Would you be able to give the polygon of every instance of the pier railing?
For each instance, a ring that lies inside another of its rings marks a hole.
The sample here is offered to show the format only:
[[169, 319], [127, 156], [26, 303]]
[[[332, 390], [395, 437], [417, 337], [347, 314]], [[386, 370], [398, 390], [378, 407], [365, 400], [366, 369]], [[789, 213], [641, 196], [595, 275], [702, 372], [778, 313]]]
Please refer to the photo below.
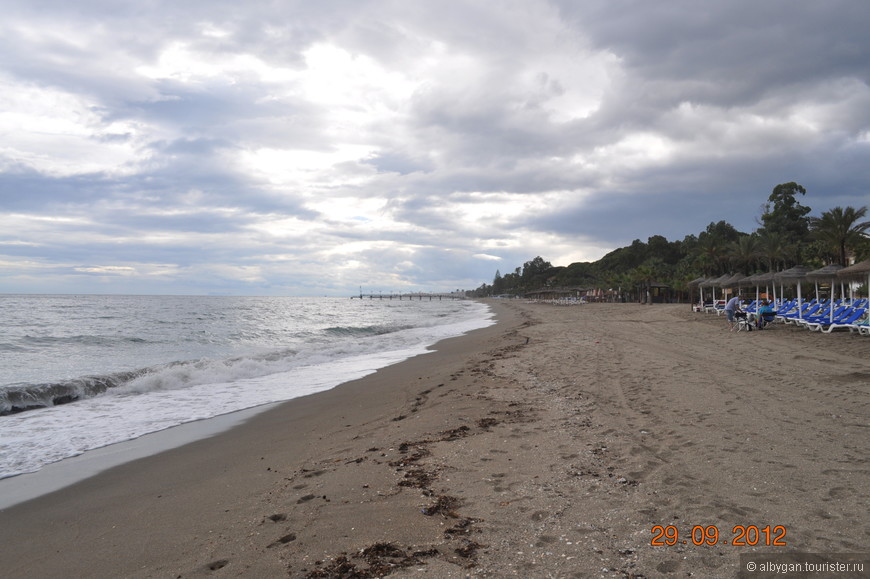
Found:
[[362, 293], [351, 296], [351, 299], [368, 299], [372, 300], [376, 299], [401, 300], [407, 299], [408, 300], [441, 300], [445, 299], [456, 300], [468, 299], [463, 293], [437, 293], [413, 292], [411, 293], [372, 293], [366, 294]]

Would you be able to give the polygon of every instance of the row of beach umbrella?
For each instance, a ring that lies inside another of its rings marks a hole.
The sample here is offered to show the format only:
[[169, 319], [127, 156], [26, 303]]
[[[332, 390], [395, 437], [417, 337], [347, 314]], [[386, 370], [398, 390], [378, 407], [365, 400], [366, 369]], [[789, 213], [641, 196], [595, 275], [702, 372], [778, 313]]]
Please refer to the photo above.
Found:
[[[757, 300], [760, 294], [760, 288], [773, 286], [773, 299], [777, 300], [776, 287], [780, 285], [780, 297], [785, 286], [797, 286], [797, 294], [799, 311], [802, 303], [801, 284], [805, 282], [815, 282], [816, 298], [818, 300], [819, 282], [829, 282], [832, 288], [831, 297], [833, 302], [834, 287], [840, 281], [840, 295], [845, 298], [845, 284], [849, 281], [864, 281], [865, 277], [870, 288], [870, 258], [848, 267], [837, 265], [830, 265], [814, 270], [801, 265], [776, 273], [770, 272], [746, 276], [739, 274], [728, 274], [718, 277], [700, 277], [688, 283], [690, 287], [698, 287], [700, 291], [700, 298], [703, 303], [705, 289], [710, 288], [714, 303], [716, 299], [716, 289], [735, 288], [748, 288], [755, 287]], [[830, 312], [833, 317], [833, 306]], [[851, 283], [849, 289], [851, 295]]]

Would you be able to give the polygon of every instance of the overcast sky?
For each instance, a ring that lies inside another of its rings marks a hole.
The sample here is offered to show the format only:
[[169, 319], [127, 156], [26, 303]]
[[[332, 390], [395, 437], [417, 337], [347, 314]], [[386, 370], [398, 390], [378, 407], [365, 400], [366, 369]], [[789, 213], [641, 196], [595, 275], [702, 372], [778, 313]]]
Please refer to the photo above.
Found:
[[466, 0], [231, 0], [0, 0], [0, 292], [297, 295], [348, 295], [354, 292], [471, 289], [539, 255], [556, 265], [595, 260], [614, 249], [658, 234], [675, 241], [724, 219], [745, 233], [756, 229], [761, 206], [775, 185], [795, 180], [809, 191], [800, 201], [817, 215], [833, 207], [870, 205], [870, 1], [774, 1]]

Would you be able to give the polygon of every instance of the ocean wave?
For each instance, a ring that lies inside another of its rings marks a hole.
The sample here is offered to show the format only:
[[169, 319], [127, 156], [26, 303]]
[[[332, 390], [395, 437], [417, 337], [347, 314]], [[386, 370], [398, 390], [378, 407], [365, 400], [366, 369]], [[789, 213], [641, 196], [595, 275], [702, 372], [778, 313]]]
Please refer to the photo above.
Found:
[[410, 325], [370, 325], [368, 326], [337, 326], [325, 328], [323, 331], [328, 334], [339, 336], [375, 336], [388, 334], [414, 328], [416, 326]]
[[174, 362], [157, 366], [99, 376], [87, 376], [51, 383], [11, 385], [0, 390], [0, 416], [65, 404], [105, 394], [120, 395], [130, 395], [179, 389], [207, 384], [222, 384], [250, 378], [255, 378], [286, 371], [299, 364], [295, 350], [285, 349], [251, 357], [240, 357], [219, 360], [207, 359]]
[[43, 336], [23, 335], [18, 341], [21, 349], [27, 349], [35, 347], [41, 347], [94, 346], [109, 346], [119, 343], [123, 343], [146, 344], [151, 342], [143, 337], [129, 336], [80, 335], [66, 336]]
[[211, 359], [175, 363], [153, 369], [134, 378], [119, 386], [115, 392], [119, 394], [142, 394], [159, 391], [178, 390], [190, 387], [211, 384], [223, 384], [285, 372], [299, 365], [296, 351], [288, 349], [266, 353], [256, 356], [217, 360]]
[[[192, 387], [214, 385], [219, 388], [244, 380], [261, 378], [306, 366], [322, 364], [362, 355], [375, 355], [379, 352], [404, 349], [420, 342], [430, 342], [443, 332], [454, 334], [450, 323], [433, 333], [434, 328], [443, 325], [446, 318], [460, 320], [456, 312], [429, 312], [422, 317], [416, 307], [392, 319], [371, 320], [371, 313], [382, 314], [387, 312], [369, 312], [369, 320], [357, 319], [348, 324], [348, 312], [333, 316], [329, 310], [317, 312], [320, 318], [334, 318], [337, 324], [318, 327], [274, 324], [270, 327], [257, 326], [239, 328], [216, 338], [236, 345], [247, 344], [245, 352], [219, 354], [219, 347], [208, 353], [203, 349], [183, 346], [193, 339], [200, 340], [212, 338], [212, 329], [204, 328], [195, 334], [167, 335], [175, 340], [176, 353], [191, 356], [188, 360], [165, 362], [153, 359], [166, 352], [159, 335], [145, 336], [138, 332], [121, 332], [112, 336], [94, 332], [63, 336], [42, 336], [32, 333], [13, 343], [0, 342], [0, 350], [15, 351], [39, 343], [50, 348], [55, 344], [81, 345], [93, 342], [112, 342], [104, 345], [119, 355], [119, 365], [103, 364], [105, 371], [74, 378], [54, 379], [50, 376], [27, 382], [9, 383], [0, 387], [0, 416], [66, 404], [102, 395], [127, 396], [158, 392], [180, 391]], [[117, 350], [122, 343], [135, 347], [158, 344], [157, 355], [151, 355], [151, 350]], [[68, 350], [75, 353], [75, 361], [91, 359], [93, 353]], [[123, 361], [132, 362], [133, 371], [123, 365]], [[85, 366], [75, 362], [70, 369]], [[68, 369], [58, 364], [59, 371]]]
[[147, 372], [147, 369], [143, 369], [100, 376], [87, 376], [54, 383], [13, 385], [0, 390], [0, 416], [70, 403], [85, 398], [89, 398], [126, 383]]
[[23, 352], [27, 349], [14, 344], [6, 343], [0, 343], [0, 352]]
[[[475, 303], [413, 304], [363, 304], [348, 300], [263, 299], [254, 303], [264, 311], [253, 320], [246, 306], [251, 299], [166, 298], [139, 297], [109, 299], [130, 315], [121, 316], [111, 328], [80, 327], [52, 317], [43, 331], [40, 318], [27, 322], [27, 330], [3, 338], [3, 344], [21, 346], [22, 335], [39, 336], [55, 327], [55, 336], [96, 335], [115, 339], [100, 348], [71, 343], [59, 349], [50, 344], [25, 352], [2, 352], [12, 363], [0, 371], [0, 415], [1, 438], [10, 437], [0, 459], [0, 478], [37, 470], [45, 464], [176, 425], [311, 394], [357, 378], [404, 359], [427, 352], [430, 344], [493, 323], [485, 305]], [[78, 299], [99, 314], [104, 309], [103, 299]], [[147, 340], [147, 344], [120, 341], [125, 336]], [[191, 313], [215, 322], [192, 323]], [[10, 308], [10, 317], [22, 308]], [[39, 407], [41, 411], [21, 412]]]
[[[211, 384], [220, 385], [282, 373], [303, 366], [317, 365], [361, 355], [375, 355], [382, 351], [406, 347], [408, 337], [398, 334], [404, 330], [415, 330], [414, 326], [405, 324], [375, 325], [362, 326], [336, 326], [322, 330], [324, 341], [317, 340], [314, 335], [309, 336], [310, 343], [302, 347], [272, 349], [229, 358], [206, 358], [166, 363], [143, 368], [100, 375], [90, 375], [68, 380], [37, 384], [13, 384], [0, 389], [0, 416], [66, 404], [101, 395], [125, 396], [172, 391]], [[395, 340], [383, 340], [386, 335], [395, 336]], [[368, 339], [379, 337], [377, 342]]]

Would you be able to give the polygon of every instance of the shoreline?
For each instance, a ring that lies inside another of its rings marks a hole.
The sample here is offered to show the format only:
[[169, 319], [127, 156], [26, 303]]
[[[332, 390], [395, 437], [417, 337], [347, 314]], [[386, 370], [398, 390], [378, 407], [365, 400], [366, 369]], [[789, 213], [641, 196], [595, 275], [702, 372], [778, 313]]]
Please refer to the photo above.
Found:
[[[101, 553], [78, 552], [64, 527], [75, 526], [76, 541], [82, 541], [81, 534], [100, 536], [110, 529], [117, 533], [117, 521], [126, 519], [131, 504], [137, 504], [136, 512], [149, 511], [149, 520], [123, 530], [123, 537], [133, 542], [165, 523], [169, 527], [179, 527], [171, 521], [181, 513], [187, 513], [187, 525], [180, 525], [193, 544], [219, 523], [202, 515], [203, 491], [222, 505], [256, 503], [280, 477], [278, 467], [261, 466], [270, 453], [290, 462], [308, 456], [310, 446], [318, 446], [316, 441], [334, 434], [330, 425], [347, 420], [344, 414], [352, 414], [363, 423], [375, 423], [400, 416], [411, 395], [406, 389], [418, 386], [409, 379], [444, 361], [458, 365], [469, 350], [461, 344], [471, 341], [475, 348], [503, 329], [506, 312], [495, 312], [495, 324], [435, 343], [422, 353], [331, 389], [282, 402], [216, 434], [123, 463], [62, 488], [0, 510], [0, 543], [5, 553], [4, 575], [26, 577], [36, 575], [48, 577], [76, 575], [74, 568], [93, 577], [142, 576], [164, 576], [162, 565], [140, 575], [143, 561], [162, 561], [176, 543], [171, 537], [140, 556], [144, 559], [121, 562], [125, 554], [109, 549]], [[46, 545], [31, 537], [44, 537], [57, 533], [48, 539], [49, 545], [63, 545], [64, 558], [45, 558]], [[204, 568], [202, 563], [191, 571], [195, 576]], [[108, 446], [122, 448], [134, 441]], [[189, 547], [192, 552], [201, 552], [201, 547]], [[45, 521], [55, 521], [50, 531]], [[351, 426], [336, 426], [340, 432]], [[259, 448], [254, 457], [250, 452], [252, 448]], [[276, 571], [271, 567], [264, 577]]]
[[[253, 394], [242, 399], [231, 393], [232, 402], [221, 404], [217, 411], [206, 403], [205, 408], [195, 411], [195, 420], [177, 412], [167, 419], [163, 411], [166, 400], [151, 405], [145, 415], [165, 418], [160, 424], [153, 426], [150, 421], [131, 425], [130, 419], [107, 420], [109, 435], [91, 437], [93, 433], [100, 433], [100, 429], [91, 429], [88, 408], [102, 401], [98, 396], [85, 396], [68, 407], [66, 403], [56, 405], [73, 412], [84, 407], [82, 413], [72, 415], [65, 436], [77, 443], [59, 446], [68, 452], [52, 452], [50, 441], [41, 443], [49, 452], [40, 454], [41, 447], [31, 451], [16, 449], [21, 456], [18, 462], [5, 460], [0, 478], [0, 511], [18, 503], [64, 487], [117, 465], [190, 443], [233, 427], [255, 415], [290, 400], [337, 387], [376, 372], [379, 368], [399, 363], [414, 356], [427, 354], [451, 332], [457, 337], [469, 332], [471, 328], [494, 324], [492, 311], [482, 311], [478, 319], [455, 321], [446, 326], [438, 325], [436, 334], [430, 334], [428, 347], [424, 342], [399, 345], [393, 340], [392, 347], [365, 354], [346, 354], [337, 358], [316, 363], [304, 362], [275, 375], [273, 382], [279, 385], [280, 392], [263, 394], [252, 388]], [[27, 441], [29, 436], [39, 440], [47, 432], [58, 431], [57, 420], [40, 418], [23, 411], [12, 413], [9, 420], [34, 419], [4, 427], [10, 434]], [[105, 403], [96, 414], [95, 419], [119, 417], [127, 410], [135, 415], [146, 402], [138, 401], [139, 408], [105, 408]], [[186, 397], [210, 398], [209, 383], [202, 387], [195, 384], [190, 388], [178, 390]], [[249, 382], [269, 381], [270, 376], [242, 378], [242, 384]], [[43, 406], [33, 405], [33, 410], [46, 410]], [[17, 453], [10, 451], [10, 457], [18, 458]], [[188, 404], [178, 403], [181, 408]]]
[[85, 451], [78, 455], [47, 464], [38, 471], [11, 476], [0, 479], [0, 512], [12, 506], [58, 491], [115, 467], [207, 438], [228, 430], [281, 403], [267, 404], [205, 419], [188, 422], [132, 439]]
[[[740, 552], [865, 552], [870, 529], [867, 407], [870, 377], [866, 340], [847, 335], [820, 335], [780, 328], [768, 332], [728, 333], [721, 318], [691, 313], [686, 305], [590, 304], [574, 307], [492, 301], [497, 324], [436, 344], [434, 353], [417, 356], [331, 390], [287, 402], [215, 436], [110, 469], [56, 493], [0, 511], [0, 538], [7, 577], [331, 577], [354, 571], [362, 576], [503, 577], [735, 576]], [[673, 525], [686, 537], [694, 525], [717, 528], [723, 540], [733, 540], [733, 526], [785, 527], [787, 546], [651, 545], [654, 525]]]

